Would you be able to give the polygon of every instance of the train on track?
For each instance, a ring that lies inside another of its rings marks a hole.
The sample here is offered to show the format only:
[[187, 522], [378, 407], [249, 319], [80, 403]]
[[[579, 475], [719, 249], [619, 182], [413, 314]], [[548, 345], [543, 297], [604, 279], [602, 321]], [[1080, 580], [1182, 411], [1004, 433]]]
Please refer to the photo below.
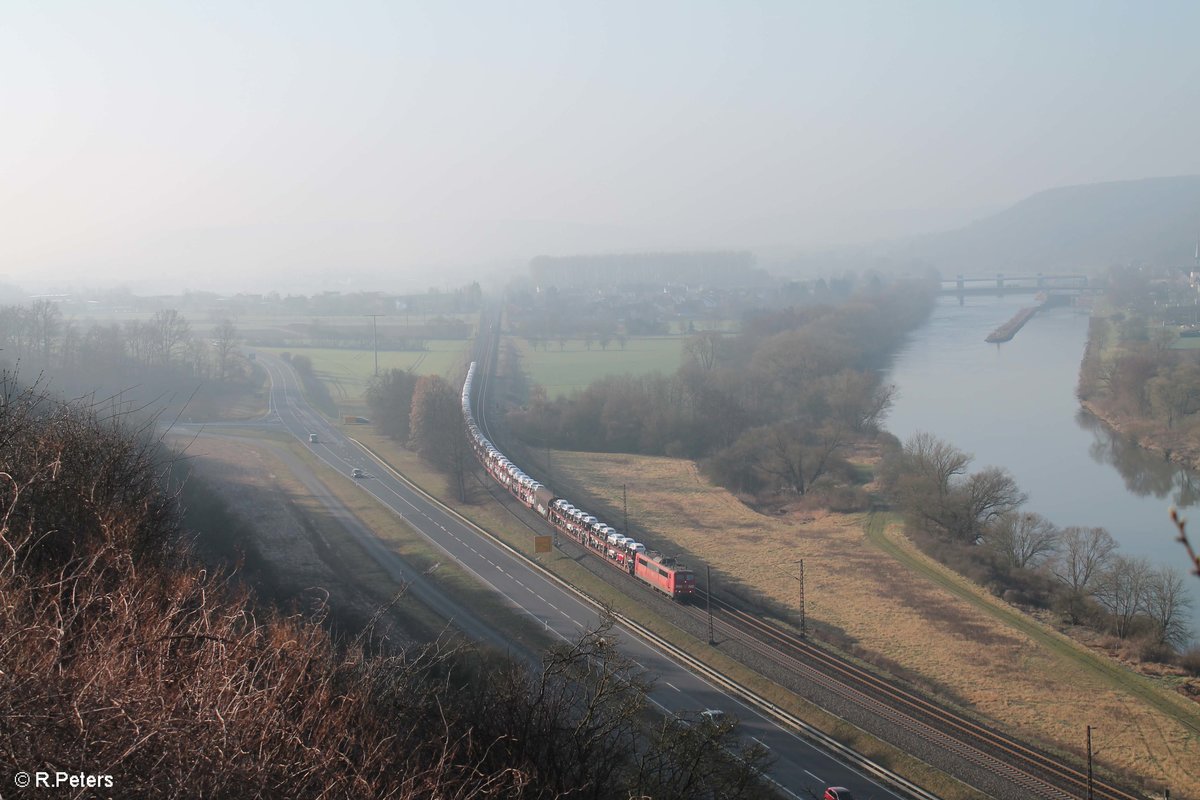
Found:
[[686, 601], [695, 595], [695, 574], [674, 558], [650, 550], [589, 513], [575, 506], [526, 474], [502, 454], [483, 433], [472, 414], [471, 397], [477, 363], [472, 361], [462, 391], [462, 411], [475, 454], [489, 475], [525, 506], [535, 511], [557, 530], [602, 558], [609, 564], [677, 600]]

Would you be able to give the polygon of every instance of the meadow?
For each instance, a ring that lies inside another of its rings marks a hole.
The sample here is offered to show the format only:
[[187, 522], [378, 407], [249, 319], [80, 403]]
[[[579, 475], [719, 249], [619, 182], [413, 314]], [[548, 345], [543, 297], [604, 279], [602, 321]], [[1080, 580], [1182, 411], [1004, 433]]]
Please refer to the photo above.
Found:
[[[255, 347], [246, 349], [251, 352], [261, 352], [279, 355], [285, 352], [306, 356], [312, 360], [314, 371], [329, 387], [332, 398], [344, 413], [365, 413], [365, 391], [375, 371], [375, 355], [372, 349], [354, 349]], [[380, 372], [395, 368], [412, 371], [419, 375], [436, 374], [458, 381], [470, 342], [462, 340], [427, 340], [425, 351], [379, 351], [378, 363]]]
[[708, 483], [690, 460], [556, 451], [551, 454], [555, 487], [584, 487], [592, 496], [613, 499], [588, 510], [619, 521], [623, 485], [628, 487], [629, 520], [647, 545], [682, 555], [693, 568], [714, 567], [714, 580], [734, 580], [792, 608], [798, 608], [797, 560], [804, 558], [806, 611], [810, 626], [861, 658], [902, 673], [906, 678], [1016, 732], [1079, 754], [1086, 724], [1103, 731], [1101, 760], [1106, 766], [1145, 779], [1147, 787], [1169, 785], [1175, 795], [1200, 796], [1200, 706], [1094, 653], [1027, 616], [1019, 626], [1010, 620], [1018, 611], [925, 557], [903, 537], [899, 524], [883, 515], [837, 514], [800, 505], [782, 517], [758, 514], [725, 490]]
[[520, 356], [522, 369], [529, 374], [532, 382], [544, 386], [550, 398], [561, 396], [583, 388], [598, 378], [613, 374], [628, 374], [639, 375], [657, 371], [666, 374], [672, 373], [679, 367], [685, 336], [629, 337], [623, 349], [615, 340], [604, 350], [594, 341], [589, 351], [583, 340], [575, 339], [567, 340], [560, 351], [558, 342], [550, 342], [547, 349], [533, 349], [525, 338], [505, 337], [505, 342], [515, 344]]

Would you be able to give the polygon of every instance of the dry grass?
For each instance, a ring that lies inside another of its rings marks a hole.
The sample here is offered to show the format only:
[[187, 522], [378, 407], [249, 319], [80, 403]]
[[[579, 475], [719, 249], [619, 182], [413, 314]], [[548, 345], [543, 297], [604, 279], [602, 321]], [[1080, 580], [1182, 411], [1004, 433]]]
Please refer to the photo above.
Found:
[[[596, 496], [620, 498], [622, 484], [629, 484], [629, 520], [659, 539], [651, 543], [690, 554], [697, 565], [708, 562], [733, 578], [759, 588], [775, 600], [794, 606], [799, 599], [794, 563], [805, 558], [807, 612], [810, 620], [841, 632], [864, 655], [900, 664], [921, 683], [937, 687], [974, 711], [1021, 733], [1075, 753], [1081, 751], [1086, 724], [1095, 726], [1100, 763], [1138, 778], [1148, 786], [1170, 786], [1174, 795], [1200, 797], [1200, 735], [1152, 707], [1088, 664], [1087, 652], [1077, 648], [1083, 658], [1075, 658], [995, 619], [981, 604], [996, 602], [979, 589], [971, 601], [898, 563], [867, 540], [861, 515], [840, 515], [811, 510], [774, 518], [754, 513], [726, 491], [709, 485], [686, 460], [604, 454], [554, 453], [554, 466], [569, 481], [588, 486]], [[1177, 698], [1183, 716], [1190, 716], [1200, 728], [1200, 710]]]

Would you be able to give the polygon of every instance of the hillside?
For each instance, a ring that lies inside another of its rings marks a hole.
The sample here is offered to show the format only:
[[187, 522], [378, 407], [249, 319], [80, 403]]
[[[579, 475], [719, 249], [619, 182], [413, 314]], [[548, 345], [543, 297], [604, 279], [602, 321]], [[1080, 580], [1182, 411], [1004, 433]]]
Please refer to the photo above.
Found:
[[1038, 193], [997, 214], [981, 219], [961, 229], [911, 240], [894, 254], [899, 260], [928, 263], [947, 275], [961, 272], [1077, 270], [1099, 271], [1112, 264], [1145, 261], [1158, 265], [1191, 265], [1200, 228], [1200, 176], [1182, 176], [1054, 188]]

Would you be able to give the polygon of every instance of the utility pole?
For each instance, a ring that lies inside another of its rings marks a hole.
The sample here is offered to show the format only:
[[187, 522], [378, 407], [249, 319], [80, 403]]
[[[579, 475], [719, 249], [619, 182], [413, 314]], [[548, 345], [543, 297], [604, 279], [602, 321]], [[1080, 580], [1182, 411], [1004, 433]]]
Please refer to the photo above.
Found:
[[377, 320], [378, 314], [368, 314], [372, 319], [374, 351], [374, 373], [375, 377], [378, 377], [378, 355], [377, 332]]
[[802, 639], [806, 637], [806, 620], [805, 597], [804, 559], [799, 559], [799, 598], [800, 620], [800, 630]]
[[1092, 726], [1088, 725], [1087, 730], [1087, 800], [1093, 800], [1093, 763], [1092, 740]]
[[706, 564], [706, 581], [705, 588], [707, 603], [707, 609], [709, 629], [709, 645], [715, 645], [715, 641], [713, 625], [713, 620], [711, 602], [712, 598], [711, 575], [711, 566]]

